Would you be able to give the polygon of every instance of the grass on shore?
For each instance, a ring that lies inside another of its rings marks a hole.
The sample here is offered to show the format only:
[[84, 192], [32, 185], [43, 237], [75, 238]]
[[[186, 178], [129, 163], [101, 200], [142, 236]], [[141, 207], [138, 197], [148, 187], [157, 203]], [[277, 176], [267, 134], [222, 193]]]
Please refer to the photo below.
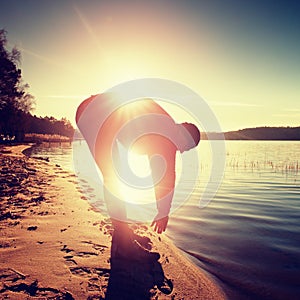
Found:
[[47, 142], [70, 142], [71, 139], [69, 137], [63, 136], [56, 134], [41, 134], [31, 133], [29, 134], [25, 134], [25, 137], [24, 142], [32, 142], [36, 143]]

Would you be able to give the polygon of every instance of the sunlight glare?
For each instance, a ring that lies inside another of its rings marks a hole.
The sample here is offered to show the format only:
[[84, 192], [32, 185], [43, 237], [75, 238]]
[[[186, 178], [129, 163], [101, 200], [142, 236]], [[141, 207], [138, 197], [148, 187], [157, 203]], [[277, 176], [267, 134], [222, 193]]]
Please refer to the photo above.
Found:
[[148, 156], [146, 155], [142, 155], [134, 153], [136, 152], [130, 151], [129, 150], [128, 157], [128, 162], [131, 169], [135, 175], [139, 177], [143, 177], [150, 176], [151, 174], [150, 166]]
[[[123, 200], [129, 203], [140, 204], [144, 204], [154, 202], [155, 198], [154, 189], [152, 185], [148, 188], [143, 188], [135, 187], [127, 183], [126, 182], [126, 178], [123, 178], [123, 180], [119, 180], [119, 186], [120, 194]], [[128, 158], [128, 163], [129, 167], [135, 176], [140, 177], [138, 178], [144, 177], [151, 176], [151, 171], [148, 156], [134, 153], [134, 152], [129, 150], [127, 160]], [[123, 160], [127, 157], [121, 154], [126, 152], [126, 148], [123, 148], [122, 144], [118, 143], [119, 150], [123, 159], [121, 159], [122, 168], [126, 168], [126, 165]]]

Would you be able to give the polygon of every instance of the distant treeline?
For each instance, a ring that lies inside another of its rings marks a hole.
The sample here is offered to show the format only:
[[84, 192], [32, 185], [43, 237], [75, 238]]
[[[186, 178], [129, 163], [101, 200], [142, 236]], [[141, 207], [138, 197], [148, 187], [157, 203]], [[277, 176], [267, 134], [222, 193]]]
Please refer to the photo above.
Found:
[[24, 141], [25, 135], [29, 133], [41, 134], [48, 135], [58, 135], [70, 138], [72, 138], [74, 133], [74, 129], [70, 122], [67, 119], [63, 118], [60, 121], [53, 117], [38, 117], [35, 115], [33, 116], [29, 113], [25, 113], [19, 112], [9, 116], [4, 116], [0, 121], [0, 140], [5, 141], [13, 140], [20, 142]]
[[43, 117], [31, 116], [29, 122], [28, 133], [52, 134], [55, 134], [68, 137], [72, 137], [74, 133], [74, 129], [70, 122], [70, 121], [65, 118], [58, 120], [53, 117]]
[[212, 132], [207, 134], [205, 133], [201, 133], [201, 139], [206, 140], [206, 139], [217, 140], [224, 138], [227, 140], [300, 140], [300, 127], [257, 127], [255, 128], [248, 128], [235, 131], [231, 131], [223, 133]]
[[69, 120], [63, 118], [59, 120], [58, 120], [53, 117], [43, 117], [45, 118], [34, 116], [30, 116], [29, 124], [28, 128], [27, 133], [31, 133], [52, 134], [56, 134], [72, 138], [74, 133], [74, 129]]

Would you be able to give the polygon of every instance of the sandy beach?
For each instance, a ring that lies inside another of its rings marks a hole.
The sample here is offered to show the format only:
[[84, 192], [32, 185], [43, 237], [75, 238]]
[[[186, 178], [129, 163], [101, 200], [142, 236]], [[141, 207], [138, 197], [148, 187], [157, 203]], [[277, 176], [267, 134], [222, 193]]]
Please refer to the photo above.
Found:
[[22, 152], [28, 145], [2, 146], [0, 150], [0, 229], [0, 299], [195, 299], [226, 299], [223, 291], [211, 278], [188, 260], [172, 243], [165, 235], [158, 235], [146, 225], [134, 225], [133, 229], [138, 238], [147, 237], [147, 249], [160, 254], [160, 260], [149, 260], [136, 257], [124, 257], [111, 262], [112, 228], [110, 221], [99, 213], [92, 210], [80, 189], [75, 175], [63, 170], [60, 166], [41, 159], [27, 158]]

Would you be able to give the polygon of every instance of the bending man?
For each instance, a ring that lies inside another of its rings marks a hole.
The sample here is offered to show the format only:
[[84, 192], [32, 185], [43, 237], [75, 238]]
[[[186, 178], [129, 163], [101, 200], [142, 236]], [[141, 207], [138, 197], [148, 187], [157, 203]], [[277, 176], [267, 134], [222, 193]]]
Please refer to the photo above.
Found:
[[116, 94], [100, 94], [88, 98], [79, 105], [76, 115], [76, 123], [86, 141], [103, 176], [104, 184], [104, 195], [107, 206], [114, 228], [122, 232], [127, 230], [125, 205], [121, 195], [116, 192], [120, 174], [121, 157], [118, 148], [118, 144], [137, 153], [147, 155], [149, 159], [157, 204], [157, 214], [152, 223], [156, 232], [161, 233], [166, 230], [174, 191], [175, 181], [175, 165], [176, 151], [184, 152], [196, 147], [200, 140], [200, 132], [195, 125], [188, 123], [176, 124], [170, 115], [157, 103], [151, 99], [142, 99], [126, 104], [119, 103]]

